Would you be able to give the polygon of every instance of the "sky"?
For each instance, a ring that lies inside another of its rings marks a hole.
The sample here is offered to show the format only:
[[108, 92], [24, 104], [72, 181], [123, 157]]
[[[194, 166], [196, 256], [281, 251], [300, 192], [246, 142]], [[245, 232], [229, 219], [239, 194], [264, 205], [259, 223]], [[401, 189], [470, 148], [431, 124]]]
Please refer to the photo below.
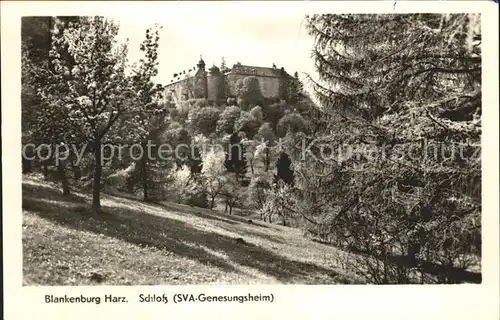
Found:
[[155, 16], [149, 16], [147, 20], [132, 16], [112, 16], [120, 25], [119, 39], [129, 38], [129, 61], [138, 61], [141, 56], [139, 45], [144, 39], [146, 29], [157, 23], [163, 27], [160, 32], [159, 55], [159, 72], [156, 81], [167, 85], [176, 73], [193, 68], [198, 62], [201, 54], [208, 68], [214, 64], [219, 67], [223, 56], [229, 67], [238, 62], [242, 64], [266, 67], [272, 67], [273, 63], [279, 68], [284, 67], [287, 72], [292, 75], [297, 71], [302, 79], [302, 73], [315, 74], [313, 62], [310, 57], [313, 44], [312, 39], [305, 29], [304, 15], [300, 14], [295, 15], [273, 12], [261, 13], [257, 15], [250, 11], [242, 10], [238, 13], [223, 11], [202, 15], [197, 12], [181, 14], [159, 14]]

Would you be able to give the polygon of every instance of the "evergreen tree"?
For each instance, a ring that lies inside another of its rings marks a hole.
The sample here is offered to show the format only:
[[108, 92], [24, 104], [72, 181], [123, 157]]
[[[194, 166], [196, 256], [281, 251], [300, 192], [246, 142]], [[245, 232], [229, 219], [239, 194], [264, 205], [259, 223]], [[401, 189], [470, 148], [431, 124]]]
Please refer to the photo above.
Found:
[[227, 171], [235, 174], [238, 180], [244, 177], [247, 171], [247, 163], [245, 155], [244, 145], [241, 143], [241, 139], [237, 133], [233, 133], [229, 139], [229, 149], [226, 155], [226, 159], [225, 164]]
[[225, 73], [225, 72], [229, 71], [229, 69], [227, 65], [224, 57], [222, 57], [220, 67], [220, 71], [221, 73]]
[[[434, 281], [424, 275], [418, 280], [413, 279], [407, 267], [389, 262], [393, 254], [404, 256], [409, 265], [425, 272], [424, 265], [448, 266], [437, 271], [440, 281], [459, 282], [453, 268], [466, 268], [480, 255], [481, 171], [480, 158], [472, 156], [480, 146], [481, 124], [481, 37], [479, 14], [425, 14], [337, 15], [327, 14], [308, 17], [308, 30], [315, 40], [313, 56], [320, 77], [313, 87], [321, 107], [322, 137], [329, 145], [354, 144], [359, 148], [383, 148], [383, 156], [372, 158], [363, 153], [358, 156], [312, 163], [301, 166], [304, 201], [300, 210], [313, 225], [328, 223], [331, 227], [330, 234], [338, 237], [337, 242], [376, 255], [378, 266], [368, 259], [363, 260], [370, 280], [377, 283]], [[413, 157], [417, 149], [423, 157]], [[321, 174], [311, 174], [312, 168]], [[469, 156], [461, 157], [459, 151]]]
[[276, 186], [280, 180], [284, 182], [286, 184], [290, 186], [293, 186], [295, 177], [294, 176], [294, 172], [292, 168], [291, 169], [292, 162], [290, 158], [287, 153], [283, 152], [279, 155], [279, 157], [276, 163], [276, 174], [274, 177], [274, 182]]
[[303, 86], [302, 82], [298, 79], [298, 74], [296, 71], [294, 77], [292, 77], [287, 74], [284, 75], [282, 80], [284, 84], [283, 87], [284, 93], [284, 100], [291, 104], [295, 104], [296, 103], [302, 98], [303, 94]]

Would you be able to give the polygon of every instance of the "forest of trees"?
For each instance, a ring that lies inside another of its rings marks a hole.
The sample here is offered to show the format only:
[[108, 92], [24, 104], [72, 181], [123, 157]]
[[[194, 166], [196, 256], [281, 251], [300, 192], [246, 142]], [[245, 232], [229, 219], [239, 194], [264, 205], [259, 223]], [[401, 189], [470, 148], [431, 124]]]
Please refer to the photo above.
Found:
[[[23, 144], [49, 144], [53, 148], [29, 152], [53, 155], [45, 160], [23, 161], [23, 172], [42, 171], [46, 178], [59, 182], [64, 194], [70, 194], [73, 187], [92, 190], [92, 210], [100, 212], [100, 192], [123, 192], [140, 197], [145, 201], [174, 201], [188, 205], [216, 209], [219, 205], [229, 214], [258, 213], [263, 220], [303, 229], [305, 237], [336, 246], [354, 255], [345, 263], [374, 283], [451, 283], [478, 280], [467, 270], [481, 259], [481, 160], [479, 156], [481, 133], [481, 37], [479, 16], [467, 14], [446, 15], [430, 14], [378, 15], [315, 15], [307, 17], [307, 29], [314, 42], [312, 56], [319, 78], [308, 78], [311, 95], [301, 86], [286, 88], [286, 100], [264, 99], [251, 76], [240, 83], [237, 98], [228, 98], [225, 104], [211, 104], [203, 99], [183, 101], [178, 105], [162, 102], [163, 87], [153, 81], [158, 72], [159, 25], [147, 30], [140, 46], [143, 57], [134, 64], [127, 60], [128, 43], [117, 43], [118, 24], [101, 17], [58, 17], [24, 18], [22, 34], [22, 72]], [[172, 146], [169, 159], [136, 155], [130, 146], [141, 145], [144, 151], [149, 144], [156, 155], [161, 144]], [[335, 157], [337, 148], [347, 146], [363, 152]], [[123, 158], [111, 157], [110, 146], [123, 147]], [[56, 161], [62, 149], [65, 161]]]

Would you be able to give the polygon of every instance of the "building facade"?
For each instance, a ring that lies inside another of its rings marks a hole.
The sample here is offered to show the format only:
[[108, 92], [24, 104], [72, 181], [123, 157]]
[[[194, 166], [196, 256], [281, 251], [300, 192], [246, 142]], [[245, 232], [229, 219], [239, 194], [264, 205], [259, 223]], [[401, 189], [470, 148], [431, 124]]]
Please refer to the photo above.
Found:
[[176, 103], [184, 100], [195, 99], [206, 99], [212, 102], [224, 101], [228, 97], [237, 97], [237, 90], [236, 86], [238, 81], [250, 76], [257, 78], [262, 95], [266, 98], [283, 98], [283, 88], [287, 80], [297, 80], [285, 72], [284, 68], [278, 69], [274, 64], [272, 68], [243, 65], [237, 62], [231, 69], [225, 70], [221, 70], [217, 67], [213, 66], [207, 70], [205, 63], [201, 57], [196, 67], [174, 74], [174, 78], [170, 83], [165, 86], [165, 98]]

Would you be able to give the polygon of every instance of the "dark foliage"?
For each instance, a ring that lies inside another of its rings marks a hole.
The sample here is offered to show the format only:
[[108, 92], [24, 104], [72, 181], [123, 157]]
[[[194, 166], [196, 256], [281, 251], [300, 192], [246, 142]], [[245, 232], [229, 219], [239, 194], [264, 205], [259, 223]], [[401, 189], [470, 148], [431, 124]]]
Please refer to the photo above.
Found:
[[294, 185], [294, 172], [292, 168], [291, 169], [292, 162], [289, 156], [284, 152], [282, 152], [279, 156], [279, 157], [276, 164], [276, 174], [274, 177], [274, 183], [277, 184], [280, 180], [287, 184], [287, 185], [292, 186]]
[[244, 147], [241, 142], [241, 138], [235, 133], [233, 133], [230, 138], [229, 143], [229, 151], [226, 155], [225, 168], [226, 166], [227, 171], [235, 174], [237, 178], [242, 178], [246, 174], [247, 170], [247, 162], [245, 156]]

